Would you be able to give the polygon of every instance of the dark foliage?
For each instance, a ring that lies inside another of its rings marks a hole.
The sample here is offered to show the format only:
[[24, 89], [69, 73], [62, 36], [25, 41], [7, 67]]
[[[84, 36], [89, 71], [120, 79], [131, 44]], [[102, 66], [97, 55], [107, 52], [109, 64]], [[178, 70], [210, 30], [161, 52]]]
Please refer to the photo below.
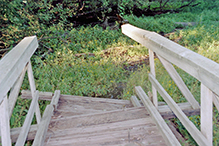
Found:
[[138, 17], [143, 16], [153, 16], [159, 14], [170, 12], [178, 12], [186, 7], [195, 6], [199, 3], [194, 0], [141, 0], [137, 1], [131, 0], [112, 0], [110, 1], [104, 0], [41, 0], [0, 0], [0, 41], [0, 47], [1, 51], [0, 54], [4, 54], [8, 49], [5, 48], [11, 48], [23, 38], [30, 35], [37, 35], [45, 33], [46, 29], [52, 26], [57, 25], [64, 28], [69, 30], [73, 27], [77, 27], [83, 25], [89, 25], [93, 26], [97, 24], [101, 24], [105, 28], [110, 25], [110, 23], [114, 25], [116, 20], [120, 25], [125, 22], [121, 16], [124, 16], [130, 14], [134, 15]]

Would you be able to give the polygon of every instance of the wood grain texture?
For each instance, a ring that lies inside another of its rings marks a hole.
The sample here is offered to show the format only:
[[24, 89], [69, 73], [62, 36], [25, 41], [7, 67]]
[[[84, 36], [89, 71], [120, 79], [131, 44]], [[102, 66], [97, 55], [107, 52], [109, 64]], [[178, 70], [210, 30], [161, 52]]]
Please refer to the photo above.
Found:
[[201, 84], [201, 121], [200, 119], [201, 127], [201, 131], [206, 138], [207, 138], [209, 146], [213, 144], [213, 95], [212, 91], [208, 89], [205, 85]]
[[149, 98], [140, 86], [136, 87], [135, 88], [136, 93], [143, 103], [145, 107], [149, 112], [150, 114], [153, 118], [156, 123], [156, 124], [159, 128], [160, 132], [161, 131], [164, 138], [168, 145], [173, 146], [181, 146], [180, 144], [167, 125], [164, 120], [161, 116], [159, 112], [158, 112], [156, 108], [152, 103]]
[[131, 101], [135, 108], [136, 107], [141, 107], [142, 106], [139, 100], [138, 100], [136, 96], [131, 96], [130, 101], [131, 99]]
[[[132, 103], [126, 101], [120, 100], [108, 100], [96, 98], [86, 97], [85, 98], [81, 97], [66, 95], [61, 95], [59, 101], [59, 105], [54, 113], [55, 114], [52, 118], [49, 125], [49, 129], [46, 131], [46, 128], [40, 128], [38, 129], [38, 125], [31, 125], [27, 138], [27, 140], [34, 139], [36, 134], [36, 130], [47, 133], [46, 138], [45, 145], [71, 145], [73, 144], [81, 146], [86, 145], [101, 145], [116, 146], [120, 145], [127, 146], [128, 144], [147, 145], [153, 146], [158, 145], [166, 145], [164, 140], [161, 134], [157, 128], [154, 121], [151, 118], [149, 114], [144, 107], [134, 107], [130, 106], [126, 107], [125, 106], [128, 102], [129, 106]], [[15, 142], [22, 128], [14, 128], [11, 132], [12, 141]], [[67, 106], [67, 104], [75, 106], [69, 112], [69, 108], [63, 108]], [[56, 112], [64, 112], [57, 117]], [[83, 113], [86, 110], [91, 110], [91, 112]], [[169, 111], [163, 107], [164, 111]], [[43, 134], [39, 134], [43, 139]], [[107, 106], [107, 110], [102, 110], [106, 108]], [[66, 116], [62, 116], [63, 113]], [[41, 121], [41, 124], [45, 123]], [[36, 142], [42, 141], [36, 140]], [[165, 105], [159, 104], [163, 106]]]
[[113, 110], [114, 111], [107, 111], [100, 113], [96, 113], [66, 117], [57, 119], [53, 119], [50, 124], [49, 128], [46, 142], [45, 143], [47, 146], [52, 145], [74, 145], [81, 146], [88, 145], [92, 146], [99, 145], [125, 145], [131, 142], [138, 143], [144, 145], [166, 145], [159, 131], [151, 118], [147, 112], [144, 107], [133, 107], [133, 108]]
[[[103, 111], [108, 111], [112, 110], [128, 108], [132, 107], [130, 101], [126, 100], [107, 99], [84, 97], [69, 95], [60, 95], [60, 98], [58, 108], [54, 113], [54, 118], [59, 117], [67, 117], [73, 115], [77, 115], [95, 113], [100, 113]], [[162, 104], [159, 102], [158, 110], [164, 119], [166, 119], [175, 118], [176, 116], [168, 106], [169, 105]], [[194, 115], [199, 115], [199, 110], [193, 110], [192, 106], [187, 102], [185, 103], [178, 103], [179, 107], [185, 112], [187, 116]], [[40, 99], [47, 100], [51, 100], [51, 98], [53, 94], [50, 92], [39, 92]], [[30, 99], [31, 94], [30, 91], [24, 91], [23, 89], [22, 94], [22, 98], [26, 99]]]
[[[13, 128], [10, 130], [12, 143], [15, 143], [16, 142], [19, 135], [21, 131], [22, 127], [16, 127], [18, 128]], [[33, 140], [35, 137], [38, 126], [39, 125], [35, 124], [30, 126], [30, 131], [29, 129], [28, 135], [26, 139], [27, 140]]]
[[[36, 97], [36, 95], [35, 97], [36, 89], [33, 73], [32, 66], [30, 61], [29, 61], [27, 66], [27, 70], [28, 78], [30, 86], [32, 98], [33, 99]], [[41, 120], [41, 116], [39, 107], [38, 100], [36, 103], [36, 107], [35, 112], [38, 125], [39, 124]], [[40, 93], [37, 91], [38, 93], [36, 94], [38, 94]], [[39, 95], [38, 96], [37, 98], [39, 98]]]
[[8, 112], [9, 114], [8, 109], [8, 100], [7, 96], [5, 96], [3, 101], [4, 102], [0, 103], [0, 113], [1, 111], [0, 118], [0, 126], [1, 140], [2, 146], [11, 146], [10, 128], [9, 117]]
[[[155, 67], [154, 56], [154, 52], [153, 51], [149, 49], [149, 55], [150, 69], [150, 73], [156, 77]], [[157, 108], [158, 106], [157, 92], [155, 87], [152, 85], [152, 95], [153, 93], [152, 97], [152, 101], [155, 107]]]
[[[161, 115], [164, 119], [167, 119], [176, 118], [175, 114], [173, 113], [167, 105], [161, 105], [157, 107]], [[188, 103], [178, 103], [179, 106], [187, 116], [196, 115], [200, 115], [200, 110], [193, 110], [190, 104]], [[68, 112], [64, 111], [63, 112], [62, 114], [58, 113], [58, 115], [64, 115], [62, 118], [65, 117], [70, 116], [83, 114], [96, 113], [100, 113], [104, 110], [93, 110], [89, 112], [87, 112], [76, 110], [78, 111], [72, 112], [73, 111]], [[31, 125], [30, 129], [28, 133], [27, 140], [33, 140], [35, 136], [37, 129], [38, 125]], [[11, 136], [12, 142], [16, 142], [17, 139], [21, 130], [20, 126], [19, 128], [15, 128], [11, 129]], [[53, 133], [51, 131], [47, 131], [47, 134], [50, 135]], [[57, 113], [57, 111], [56, 110], [55, 113], [56, 115]], [[57, 117], [59, 116], [55, 116], [53, 118]], [[62, 117], [61, 116], [58, 117], [60, 118]], [[61, 112], [63, 111], [58, 110]], [[80, 113], [77, 113], [78, 112]]]
[[25, 144], [26, 138], [28, 134], [28, 132], [30, 128], [31, 123], [33, 119], [34, 114], [38, 100], [39, 96], [39, 94], [37, 90], [36, 92], [33, 99], [32, 99], [30, 107], [26, 117], [20, 133], [15, 146], [21, 146]]
[[[39, 100], [46, 100], [51, 101], [52, 97], [53, 97], [53, 93], [51, 92], [43, 92], [39, 91]], [[21, 93], [21, 98], [24, 99], [32, 99], [32, 95], [30, 90], [22, 90]]]
[[57, 109], [58, 102], [60, 97], [60, 90], [56, 90], [50, 104], [48, 105], [47, 106], [44, 112], [42, 119], [39, 124], [38, 129], [36, 133], [35, 140], [34, 138], [33, 146], [40, 146], [44, 145], [44, 143], [46, 136], [48, 128], [51, 118], [53, 114], [53, 111]]
[[38, 46], [37, 37], [35, 36], [31, 36], [33, 37], [26, 37], [17, 45], [8, 53], [0, 60], [0, 103], [2, 102], [3, 98], [14, 84], [18, 78], [22, 71], [25, 66], [30, 59], [33, 53], [34, 53]]
[[[148, 116], [149, 117], [142, 118], [132, 119], [113, 122], [107, 123], [109, 124], [107, 127], [105, 123], [100, 124], [96, 124], [85, 126], [83, 127], [85, 128], [75, 127], [69, 127], [69, 129], [63, 130], [57, 130], [52, 132], [56, 132], [57, 133], [53, 136], [56, 137], [62, 137], [71, 134], [75, 136], [73, 137], [80, 137], [79, 134], [84, 135], [82, 134], [92, 133], [96, 133], [94, 132], [99, 131], [103, 132], [109, 128], [114, 130], [115, 129], [119, 130], [124, 128], [125, 126], [127, 130], [128, 129], [131, 127], [136, 126], [140, 126], [144, 125], [148, 127], [148, 128], [151, 127], [155, 128], [156, 126], [153, 122], [153, 120]], [[119, 113], [118, 114], [119, 116]]]
[[[133, 107], [133, 106], [129, 100], [121, 100], [113, 99], [99, 98], [85, 97], [69, 95], [60, 95], [60, 98], [58, 104], [58, 108], [54, 113], [54, 117], [65, 117], [73, 115], [87, 114], [91, 113], [95, 113], [104, 111], [108, 111], [112, 110], [130, 108], [128, 107]], [[42, 92], [40, 92], [40, 99], [44, 99], [51, 100], [51, 94], [47, 92], [46, 93]], [[28, 91], [23, 91], [21, 97], [26, 99], [30, 99], [31, 97], [31, 93]]]
[[192, 51], [166, 38], [154, 32], [147, 31], [142, 29], [140, 29], [129, 24], [126, 24], [122, 25], [122, 33], [123, 33], [131, 38], [136, 41], [140, 43], [157, 54], [174, 64], [188, 73], [196, 78], [200, 81], [206, 86], [218, 95], [219, 95], [219, 64], [211, 60]]
[[[61, 103], [63, 101], [69, 101], [69, 102], [73, 101], [77, 101], [92, 102], [106, 103], [119, 104], [130, 104], [130, 101], [128, 100], [123, 100], [113, 99], [105, 98], [89, 97], [80, 96], [70, 95], [62, 95], [62, 93], [60, 99]], [[53, 94], [50, 92], [39, 92], [39, 100], [48, 100], [48, 101], [52, 100]], [[31, 99], [31, 92], [28, 90], [22, 90], [22, 93], [21, 98], [26, 99]]]
[[[99, 145], [124, 145], [128, 144], [132, 142], [144, 145], [166, 145], [159, 131], [153, 121], [144, 107], [124, 107], [127, 103], [130, 104], [130, 102], [119, 100], [108, 100], [96, 98], [69, 96], [61, 95], [57, 111], [65, 112], [66, 108], [65, 109], [66, 103], [72, 104], [70, 105], [76, 104], [75, 108], [78, 108], [78, 113], [82, 110], [88, 109], [93, 110], [92, 113], [78, 114], [74, 114], [74, 112], [69, 111], [69, 114], [65, 116], [54, 116], [51, 121], [49, 127], [45, 144], [48, 145], [74, 145], [81, 146], [88, 145], [92, 146]], [[102, 110], [107, 107], [107, 111]], [[62, 102], [64, 102], [62, 107]]]
[[59, 100], [60, 98], [60, 90], [56, 90], [50, 104], [53, 105], [55, 110], [57, 109]]
[[187, 117], [180, 108], [170, 96], [165, 90], [153, 76], [149, 74], [149, 79], [151, 82], [156, 88], [159, 93], [163, 98], [168, 105], [172, 110], [174, 113], [184, 126], [194, 139], [199, 145], [206, 146], [208, 145], [208, 141], [203, 135], [196, 127]]
[[[66, 129], [69, 127], [74, 127], [87, 126], [96, 124], [100, 124], [114, 122], [124, 120], [129, 120], [135, 118], [141, 118], [149, 116], [148, 112], [143, 108], [145, 107], [140, 107], [138, 108], [133, 108], [121, 109], [109, 111], [103, 111], [99, 113], [93, 113], [78, 115], [74, 115], [66, 117], [52, 117], [50, 124], [50, 129], [52, 130], [53, 128], [58, 129]], [[119, 112], [120, 116], [117, 116]], [[63, 124], [64, 123], [66, 124]]]
[[[115, 123], [111, 123], [107, 124], [107, 126], [104, 124], [95, 126], [85, 127], [82, 129], [80, 128], [70, 129], [66, 131], [61, 134], [57, 132], [54, 133], [59, 135], [55, 136], [51, 136], [49, 141], [48, 141], [47, 145], [71, 145], [69, 144], [81, 146], [90, 145], [106, 145], [126, 143], [133, 142], [138, 142], [144, 144], [142, 145], [155, 144], [165, 144], [165, 143], [156, 126], [152, 123], [146, 123], [148, 119], [137, 119], [135, 120], [126, 121]], [[130, 135], [128, 138], [128, 133], [130, 133]]]
[[54, 110], [54, 107], [51, 103], [49, 106], [48, 104], [45, 110], [41, 121], [38, 127], [35, 138], [34, 139], [33, 146], [43, 146], [44, 144], [44, 143], [46, 136], [47, 132], [50, 121], [52, 115]]

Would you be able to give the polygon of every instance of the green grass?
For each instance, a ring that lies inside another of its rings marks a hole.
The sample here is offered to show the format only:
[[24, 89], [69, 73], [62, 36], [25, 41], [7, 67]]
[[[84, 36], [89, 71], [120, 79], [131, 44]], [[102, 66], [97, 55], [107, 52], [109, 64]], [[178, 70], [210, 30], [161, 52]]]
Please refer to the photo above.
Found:
[[[53, 92], [59, 89], [62, 94], [111, 98], [119, 98], [128, 99], [134, 94], [134, 86], [141, 86], [146, 92], [151, 91], [151, 85], [148, 79], [148, 74], [150, 69], [147, 65], [139, 66], [137, 71], [128, 71], [123, 68], [131, 61], [136, 61], [148, 55], [148, 50], [139, 44], [125, 36], [120, 31], [107, 29], [103, 30], [100, 26], [90, 27], [92, 26], [67, 29], [60, 24], [49, 27], [43, 27], [37, 23], [35, 28], [32, 24], [28, 32], [22, 33], [23, 28], [12, 26], [4, 30], [8, 32], [7, 37], [12, 39], [9, 40], [7, 47], [20, 39], [11, 37], [19, 35], [23, 36], [36, 34], [40, 40], [38, 50], [33, 57], [32, 61], [36, 86], [39, 91], [46, 91]], [[219, 21], [219, 13], [218, 8], [207, 3], [205, 8], [195, 9], [191, 9], [180, 13], [174, 14], [169, 13], [153, 17], [142, 17], [138, 18], [132, 15], [124, 17], [132, 24], [138, 27], [159, 33], [169, 33], [175, 31], [168, 37], [172, 40], [194, 51], [219, 63]], [[161, 64], [158, 59], [155, 59], [156, 67], [156, 77], [165, 89], [173, 98], [177, 102], [185, 102], [185, 99]], [[11, 127], [21, 127], [30, 104], [30, 100], [24, 100], [19, 98], [14, 109], [11, 120]], [[198, 102], [200, 102], [200, 82], [180, 69], [176, 67], [176, 69]], [[218, 111], [214, 108], [214, 137], [213, 141], [215, 146], [219, 144], [219, 118]], [[184, 136], [188, 144], [193, 145], [197, 145], [179, 121], [174, 119], [174, 123], [178, 125], [178, 129]], [[174, 22], [197, 22], [199, 25], [185, 27], [181, 30]], [[200, 116], [192, 116], [188, 118], [200, 129]], [[46, 55], [45, 59], [41, 61], [41, 56], [47, 49], [45, 46], [54, 50], [54, 52]], [[26, 76], [21, 89], [29, 89], [28, 80]], [[94, 53], [94, 56], [87, 55], [80, 57], [74, 56], [79, 53], [86, 53], [84, 54]], [[42, 112], [45, 108], [46, 102], [41, 101], [40, 105]], [[101, 50], [112, 48], [106, 54]], [[162, 97], [158, 95], [159, 101], [163, 101]], [[218, 2], [214, 3], [217, 7]], [[35, 117], [33, 123], [36, 122]], [[119, 92], [114, 89], [119, 89]]]

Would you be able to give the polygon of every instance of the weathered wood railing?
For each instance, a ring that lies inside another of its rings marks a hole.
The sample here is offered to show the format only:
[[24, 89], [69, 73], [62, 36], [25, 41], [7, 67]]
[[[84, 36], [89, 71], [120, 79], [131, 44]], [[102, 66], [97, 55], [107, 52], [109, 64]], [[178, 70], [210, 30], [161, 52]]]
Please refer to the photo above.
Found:
[[[56, 105], [57, 99], [49, 105], [47, 107], [41, 120], [41, 116], [38, 101], [39, 93], [36, 89], [33, 74], [32, 68], [30, 60], [31, 57], [37, 48], [38, 47], [37, 36], [31, 37], [26, 37], [7, 54], [0, 60], [0, 132], [1, 142], [2, 146], [11, 146], [10, 123], [10, 119], [19, 94], [20, 90], [26, 71], [27, 71], [30, 86], [32, 97], [32, 101], [19, 135], [16, 142], [15, 146], [20, 146], [24, 145], [33, 119], [34, 113], [35, 112], [37, 123], [39, 128], [45, 125], [45, 121], [46, 116], [44, 115], [49, 113], [51, 115], [54, 109], [53, 105]], [[38, 138], [36, 143], [42, 142], [42, 134], [38, 134]], [[59, 96], [54, 96], [54, 98], [59, 98]]]
[[[219, 111], [219, 108], [219, 69], [219, 64], [188, 49], [154, 32], [147, 31], [133, 26], [129, 24], [122, 25], [122, 32], [129, 37], [136, 41], [140, 43], [149, 49], [150, 64], [150, 68], [149, 79], [152, 84], [152, 89], [153, 97], [152, 101], [155, 107], [158, 107], [157, 92], [160, 94], [171, 109], [187, 130], [198, 144], [202, 146], [207, 145], [212, 145], [213, 133], [212, 127], [213, 103]], [[191, 122], [180, 108], [166, 91], [156, 79], [155, 73], [154, 58], [154, 52], [178, 87], [187, 100], [191, 105], [193, 109], [200, 109], [201, 115], [201, 131], [198, 130], [195, 125]], [[201, 107], [195, 99], [179, 75], [172, 64], [177, 66], [191, 75], [197, 79], [201, 82]], [[141, 96], [147, 96], [141, 88], [140, 86], [135, 88], [137, 95], [141, 98], [146, 98]]]

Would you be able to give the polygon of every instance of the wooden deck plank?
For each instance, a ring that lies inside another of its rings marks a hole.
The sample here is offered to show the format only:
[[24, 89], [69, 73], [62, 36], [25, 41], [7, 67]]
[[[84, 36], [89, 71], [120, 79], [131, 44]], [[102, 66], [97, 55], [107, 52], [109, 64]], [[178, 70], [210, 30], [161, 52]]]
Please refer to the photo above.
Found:
[[[61, 95], [58, 104], [58, 108], [54, 113], [54, 117], [66, 117], [74, 115], [88, 114], [91, 113], [99, 113], [103, 111], [109, 111], [118, 109], [122, 109], [126, 108], [133, 107], [132, 103], [130, 101], [126, 100], [111, 99], [101, 98], [83, 97], [79, 96], [65, 95]], [[52, 93], [46, 92], [40, 92], [39, 95], [41, 100], [51, 100], [51, 95], [53, 95]], [[23, 90], [22, 93], [22, 98], [29, 99], [31, 95], [29, 91], [25, 90]]]
[[[63, 129], [59, 127], [63, 127], [60, 125], [66, 125], [63, 121], [67, 120], [67, 124], [71, 125], [70, 129], [74, 131], [76, 129], [74, 128], [79, 128], [84, 126], [88, 126], [92, 125], [93, 126], [96, 124], [104, 124], [104, 120], [106, 120], [105, 124], [109, 124], [117, 122], [122, 122], [122, 118], [123, 116], [128, 117], [126, 113], [127, 110], [130, 115], [130, 113], [135, 116], [131, 118], [127, 118], [124, 120], [132, 120], [142, 118], [149, 116], [149, 114], [145, 109], [144, 107], [137, 108], [131, 107], [130, 101], [126, 102], [128, 101], [118, 100], [121, 102], [118, 104], [112, 103], [118, 101], [114, 99], [109, 101], [111, 102], [109, 103], [105, 102], [105, 100], [100, 99], [99, 98], [97, 103], [95, 102], [96, 98], [86, 97], [80, 97], [76, 96], [77, 99], [73, 99], [75, 96], [65, 95], [61, 95], [63, 99], [58, 101], [59, 105], [55, 111], [54, 110], [54, 115], [52, 118], [50, 126], [55, 126], [53, 125], [58, 124], [58, 127], [54, 128], [49, 129], [47, 132], [47, 137], [55, 132], [56, 134], [56, 131], [62, 133], [61, 131], [64, 130], [64, 132], [69, 130], [68, 126], [67, 126]], [[159, 109], [164, 112], [163, 115], [168, 118], [174, 117], [173, 113], [169, 114], [170, 110], [167, 105], [163, 105], [159, 104], [158, 109]], [[31, 125], [30, 131], [29, 131], [28, 135], [27, 140], [33, 140], [35, 136], [37, 129], [38, 125]], [[12, 132], [11, 133], [12, 141], [15, 142], [19, 134], [21, 128], [15, 128], [10, 131]], [[183, 109], [187, 109], [190, 110], [192, 107], [188, 103], [184, 103], [181, 105], [180, 103], [180, 105]], [[53, 94], [49, 92], [40, 92], [41, 96], [48, 97], [55, 94]], [[115, 118], [111, 119], [109, 118], [115, 116], [115, 115], [120, 112], [124, 113], [122, 117], [117, 116]], [[94, 119], [98, 118], [99, 116], [102, 120], [98, 122]], [[127, 142], [123, 143], [120, 142], [119, 144], [122, 145], [128, 144]], [[84, 121], [89, 120], [94, 122], [83, 122], [84, 119]], [[71, 100], [69, 102], [68, 98], [70, 98]], [[94, 117], [90, 119], [93, 115]], [[72, 118], [74, 120], [71, 122]], [[77, 122], [81, 124], [76, 124]], [[69, 106], [70, 107], [65, 107], [65, 106]], [[117, 144], [113, 144], [111, 145], [115, 145]], [[71, 124], [74, 123], [75, 121], [75, 124]], [[26, 93], [23, 94], [26, 95]], [[127, 105], [128, 102], [128, 107]]]
[[84, 115], [78, 115], [69, 117], [65, 117], [55, 118], [57, 119], [52, 118], [49, 128], [51, 130], [53, 130], [58, 129], [56, 130], [64, 129], [68, 129], [69, 127], [73, 128], [74, 127], [79, 127], [93, 125], [106, 123], [110, 123], [118, 121], [122, 121], [134, 119], [139, 118], [143, 118], [149, 116], [148, 112], [143, 108], [145, 107], [142, 107], [138, 108], [133, 108], [122, 110], [108, 111], [100, 113], [96, 113]]
[[[102, 111], [99, 113], [91, 113], [83, 115], [75, 115], [67, 117], [53, 117], [50, 124], [47, 137], [46, 145], [75, 145], [79, 146], [90, 145], [90, 146], [95, 145], [125, 145], [131, 142], [136, 142], [143, 145], [165, 145], [165, 142], [160, 132], [144, 107], [133, 107], [131, 108], [127, 108], [119, 109], [111, 111]], [[59, 110], [60, 106], [56, 109]]]
[[[59, 109], [57, 110], [66, 108], [70, 107], [69, 108], [73, 107], [74, 109], [74, 106], [83, 106], [83, 108], [85, 108], [92, 109], [90, 108], [103, 110], [105, 106], [105, 110], [106, 108], [110, 108], [115, 107], [114, 109], [120, 109], [126, 107], [131, 107], [131, 103], [129, 102], [118, 103], [104, 102], [100, 101], [102, 102], [97, 101], [87, 100], [83, 98], [82, 97], [79, 101], [75, 100], [63, 100], [62, 95], [59, 103]], [[75, 98], [74, 96], [73, 98]]]
[[[75, 96], [69, 95], [61, 95], [58, 104], [57, 108], [54, 112], [54, 115], [51, 119], [47, 133], [46, 138], [45, 145], [73, 145], [82, 146], [86, 145], [93, 146], [99, 145], [116, 146], [127, 146], [132, 143], [138, 145], [149, 145], [153, 146], [158, 145], [166, 145], [165, 141], [162, 136], [162, 135], [156, 126], [154, 121], [149, 114], [147, 110], [143, 107], [133, 107], [130, 101], [125, 100], [109, 99], [96, 98]], [[46, 93], [40, 93], [44, 99], [51, 100], [50, 96], [54, 94]], [[26, 98], [30, 98], [27, 91], [25, 94], [24, 91], [22, 97]], [[34, 136], [37, 125], [34, 125], [33, 130], [31, 133]]]
[[[54, 129], [49, 129], [50, 133], [50, 135], [48, 135], [48, 141], [47, 145], [68, 145], [69, 143], [73, 145], [107, 145], [115, 143], [117, 144], [121, 144], [125, 142], [126, 144], [129, 142], [139, 142], [145, 145], [147, 144], [151, 144], [155, 143], [161, 145], [159, 144], [164, 144], [164, 140], [160, 140], [162, 139], [161, 135], [159, 131], [155, 125], [153, 119], [152, 121], [151, 117], [146, 117], [148, 118], [143, 118], [127, 120], [111, 121], [109, 124], [108, 120], [101, 124], [100, 125], [98, 121], [95, 125], [94, 123], [83, 126], [75, 127], [63, 130], [64, 129], [58, 129], [60, 130]], [[117, 112], [118, 116], [122, 116], [123, 112], [122, 110], [121, 113]], [[90, 121], [88, 120], [90, 119], [86, 119], [85, 123]], [[123, 118], [127, 119], [125, 117], [125, 116]], [[128, 135], [130, 135], [129, 139]], [[59, 125], [54, 125], [57, 126]]]
[[[121, 100], [115, 99], [103, 98], [87, 97], [81, 96], [69, 95], [65, 95], [61, 94], [60, 100], [61, 102], [64, 101], [72, 101], [89, 102], [96, 102], [105, 103], [122, 104], [130, 104], [130, 101], [128, 100]], [[51, 92], [39, 92], [39, 100], [51, 100], [53, 95]], [[26, 99], [31, 99], [31, 92], [28, 90], [23, 90], [22, 93], [21, 98]]]
[[[93, 136], [89, 137], [82, 137], [75, 139], [74, 139], [70, 137], [65, 137], [62, 139], [55, 139], [55, 141], [52, 141], [46, 144], [46, 146], [53, 146], [58, 145], [58, 146], [62, 145], [66, 145], [85, 146], [89, 146], [106, 145], [113, 144], [128, 143], [127, 135], [127, 131], [119, 131], [119, 133], [118, 133], [114, 131], [112, 132], [105, 132], [106, 135], [103, 135], [103, 133]], [[155, 144], [160, 145], [160, 143], [164, 144], [164, 140], [162, 140], [162, 136], [150, 136], [142, 135], [141, 136], [142, 132], [139, 133], [135, 131], [134, 130], [135, 134], [132, 138], [131, 141], [137, 141], [135, 142], [141, 141], [138, 143], [143, 143], [141, 144], [145, 146], [146, 145]], [[138, 134], [140, 138], [140, 139], [142, 138], [143, 140], [138, 140]], [[127, 139], [124, 139], [125, 138]]]
[[[145, 132], [149, 134], [155, 134], [159, 133], [156, 128], [156, 126], [153, 122], [153, 120], [149, 117], [147, 118], [143, 118], [130, 120], [115, 122], [107, 124], [103, 123], [104, 124], [93, 125], [85, 126], [81, 128], [82, 127], [71, 128], [64, 130], [60, 130], [52, 131], [51, 133], [51, 137], [54, 138], [66, 137], [66, 135], [70, 136], [71, 135], [76, 138], [89, 134], [94, 135], [96, 135], [96, 133], [102, 133], [106, 131], [110, 131], [123, 130], [123, 129], [128, 130], [127, 133], [128, 135], [128, 131], [131, 131], [137, 127], [144, 127]], [[154, 132], [155, 130], [156, 132], [156, 133]]]
[[70, 102], [59, 102], [59, 107], [57, 111], [56, 109], [55, 116], [56, 117], [60, 117], [58, 116], [64, 117], [74, 115], [86, 114], [93, 113], [98, 113], [104, 111], [108, 111], [120, 109], [124, 109], [132, 106], [131, 104], [127, 105], [120, 105], [114, 104], [108, 103], [110, 104], [102, 103], [88, 103]]
[[[59, 107], [54, 113], [54, 117], [66, 117], [74, 115], [88, 114], [93, 113], [100, 113], [103, 111], [108, 111], [112, 110], [128, 108], [133, 106], [134, 104], [127, 100], [108, 99], [96, 98], [88, 97], [84, 97], [68, 95], [61, 95], [59, 103]], [[168, 119], [175, 118], [176, 116], [168, 106], [169, 105], [160, 105], [160, 103], [159, 102], [158, 110], [164, 119]], [[179, 106], [184, 112], [187, 116], [195, 115], [199, 115], [201, 111], [197, 110], [193, 110], [192, 106], [187, 102], [185, 103], [178, 103]], [[50, 92], [39, 92], [39, 95], [41, 99], [45, 100], [51, 100], [51, 98], [53, 94]], [[29, 99], [30, 97], [30, 91], [26, 90], [22, 90], [22, 98]]]

